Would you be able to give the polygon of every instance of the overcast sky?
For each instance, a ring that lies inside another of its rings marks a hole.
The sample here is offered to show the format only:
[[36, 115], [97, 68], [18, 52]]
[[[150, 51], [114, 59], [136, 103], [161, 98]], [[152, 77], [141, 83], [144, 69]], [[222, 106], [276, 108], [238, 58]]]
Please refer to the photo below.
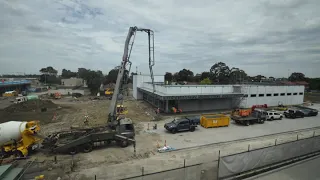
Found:
[[[0, 74], [13, 73], [38, 73], [41, 67], [52, 66], [60, 71], [64, 68], [76, 71], [79, 66], [105, 72], [120, 64], [122, 57], [125, 38], [129, 27], [134, 26], [153, 29], [155, 33], [155, 73], [175, 72], [185, 68], [197, 72], [208, 71], [213, 64], [220, 61], [224, 62], [230, 67], [238, 67], [244, 70], [250, 75], [262, 74], [266, 76], [287, 77], [290, 72], [301, 72], [310, 77], [320, 77], [320, 0], [201, 0], [197, 1], [191, 0], [0, 0]], [[148, 73], [148, 64], [147, 35], [141, 32], [137, 35], [131, 58], [133, 65], [133, 71], [138, 65], [138, 72]]]

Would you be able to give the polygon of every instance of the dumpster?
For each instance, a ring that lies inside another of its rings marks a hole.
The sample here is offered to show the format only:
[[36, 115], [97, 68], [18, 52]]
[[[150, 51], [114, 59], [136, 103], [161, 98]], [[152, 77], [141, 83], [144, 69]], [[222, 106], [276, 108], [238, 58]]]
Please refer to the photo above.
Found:
[[229, 126], [230, 121], [230, 117], [226, 115], [220, 114], [202, 114], [200, 119], [200, 123], [202, 127], [206, 128], [217, 127]]

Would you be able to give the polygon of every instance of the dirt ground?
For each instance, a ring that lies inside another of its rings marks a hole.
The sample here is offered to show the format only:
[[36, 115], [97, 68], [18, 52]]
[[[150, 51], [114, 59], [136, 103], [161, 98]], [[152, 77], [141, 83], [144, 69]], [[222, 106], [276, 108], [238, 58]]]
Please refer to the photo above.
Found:
[[[55, 179], [58, 177], [65, 179], [75, 179], [69, 175], [73, 170], [85, 169], [95, 167], [101, 164], [116, 164], [125, 162], [130, 160], [148, 158], [156, 153], [156, 145], [160, 140], [159, 135], [148, 133], [140, 133], [143, 129], [141, 122], [151, 121], [159, 117], [155, 115], [154, 111], [149, 105], [144, 102], [132, 100], [125, 100], [124, 105], [128, 108], [129, 112], [126, 116], [132, 119], [135, 124], [136, 134], [136, 141], [141, 143], [137, 144], [136, 150], [137, 150], [135, 157], [133, 146], [122, 148], [115, 146], [98, 148], [88, 154], [80, 153], [73, 157], [69, 155], [57, 155], [58, 164], [53, 163], [54, 156], [38, 152], [29, 157], [36, 160], [33, 166], [27, 176], [31, 178], [39, 174], [45, 174], [48, 179]], [[89, 118], [89, 126], [93, 126], [105, 125], [107, 121], [110, 100], [101, 97], [102, 100], [93, 100], [89, 97], [83, 97], [76, 99], [69, 97], [63, 97], [62, 99], [56, 100], [42, 100], [37, 102], [18, 104], [8, 103], [8, 99], [4, 100], [0, 100], [0, 105], [3, 109], [0, 110], [0, 116], [1, 122], [14, 121], [22, 121], [39, 120], [41, 127], [41, 135], [44, 137], [54, 132], [65, 130], [69, 130], [71, 126], [85, 126], [83, 122], [86, 114]], [[72, 160], [75, 165], [74, 169], [71, 168]], [[40, 109], [46, 107], [46, 111], [42, 112]], [[86, 179], [77, 176], [76, 179]]]
[[[112, 166], [119, 165], [123, 163], [130, 163], [143, 161], [151, 158], [158, 159], [157, 149], [157, 145], [164, 146], [163, 139], [167, 139], [170, 144], [170, 139], [162, 137], [161, 133], [154, 133], [145, 129], [149, 121], [152, 126], [158, 120], [171, 118], [167, 116], [164, 118], [155, 114], [154, 109], [144, 102], [129, 99], [124, 101], [124, 105], [128, 108], [129, 112], [126, 116], [132, 119], [135, 124], [137, 145], [135, 154], [132, 146], [125, 148], [121, 148], [116, 146], [110, 145], [110, 147], [103, 147], [96, 149], [90, 153], [80, 153], [74, 156], [66, 155], [57, 155], [57, 163], [54, 162], [54, 156], [46, 154], [42, 152], [38, 152], [30, 156], [31, 160], [35, 160], [35, 162], [26, 175], [30, 179], [37, 175], [44, 174], [46, 178], [56, 180], [58, 176], [64, 179], [94, 179], [81, 176], [79, 172], [102, 166]], [[11, 121], [9, 120], [22, 121], [39, 120], [41, 127], [41, 135], [46, 136], [54, 132], [65, 130], [69, 130], [71, 126], [84, 126], [85, 115], [89, 116], [89, 126], [94, 126], [105, 125], [107, 121], [110, 100], [103, 98], [100, 100], [92, 100], [92, 97], [83, 97], [76, 99], [69, 97], [63, 97], [62, 99], [36, 103], [32, 103], [26, 107], [19, 105], [16, 107], [9, 107], [13, 104], [7, 99], [0, 99], [0, 118], [1, 122]], [[44, 106], [48, 109], [43, 112], [41, 110]], [[158, 125], [163, 125], [160, 121]]]

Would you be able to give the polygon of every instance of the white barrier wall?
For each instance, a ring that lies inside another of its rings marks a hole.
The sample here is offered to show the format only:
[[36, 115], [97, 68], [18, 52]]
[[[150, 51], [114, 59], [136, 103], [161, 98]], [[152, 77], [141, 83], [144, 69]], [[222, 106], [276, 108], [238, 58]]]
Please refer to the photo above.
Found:
[[[196, 95], [225, 94], [234, 93], [233, 86], [231, 85], [185, 85], [155, 85], [156, 92], [168, 95], [186, 95], [184, 96], [191, 95]], [[141, 88], [152, 89], [152, 84], [147, 83], [143, 83]]]
[[[241, 100], [241, 107], [246, 108], [252, 107], [254, 105], [266, 104], [269, 106], [277, 106], [280, 102], [284, 105], [290, 105], [299, 104], [303, 103], [305, 86], [276, 86], [254, 85], [241, 85], [241, 92], [247, 96]], [[159, 84], [155, 86], [155, 91], [161, 95], [168, 95], [177, 96], [181, 95], [185, 96], [192, 95], [203, 95], [226, 94], [238, 92], [239, 85], [163, 85], [165, 84], [159, 85]], [[134, 75], [133, 78], [133, 97], [136, 99], [142, 99], [142, 94], [138, 92], [137, 87], [142, 88], [151, 92], [152, 92], [153, 88], [152, 84], [146, 82], [151, 82], [150, 75]], [[155, 82], [164, 82], [164, 76], [154, 76]]]
[[[142, 97], [141, 93], [139, 93], [137, 89], [143, 87], [143, 86], [145, 83], [146, 82], [152, 82], [150, 75], [146, 75], [147, 74], [143, 75], [133, 75], [133, 97], [136, 99], [142, 99]], [[164, 75], [154, 75], [154, 82], [160, 82], [164, 83]], [[150, 89], [152, 89], [151, 87]]]
[[241, 107], [246, 108], [252, 107], [253, 105], [257, 105], [266, 104], [269, 106], [277, 106], [280, 102], [284, 105], [292, 105], [299, 104], [303, 103], [305, 86], [242, 86], [242, 91], [247, 97], [242, 99]]

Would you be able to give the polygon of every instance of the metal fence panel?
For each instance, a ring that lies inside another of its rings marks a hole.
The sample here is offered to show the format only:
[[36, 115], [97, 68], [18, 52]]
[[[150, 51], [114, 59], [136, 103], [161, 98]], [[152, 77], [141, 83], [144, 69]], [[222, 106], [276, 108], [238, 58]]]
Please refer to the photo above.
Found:
[[320, 150], [320, 136], [316, 137], [310, 138], [288, 143], [282, 144], [275, 146], [265, 148], [237, 154], [232, 155], [223, 157], [220, 158], [219, 165], [219, 178], [227, 177], [244, 172], [276, 163], [287, 160], [292, 158], [297, 157], [318, 151]]
[[205, 163], [189, 166], [182, 168], [171, 170], [160, 172], [149, 174], [147, 174], [143, 176], [127, 178], [124, 180], [217, 180], [218, 165], [218, 161], [213, 161], [215, 162], [211, 162]]

